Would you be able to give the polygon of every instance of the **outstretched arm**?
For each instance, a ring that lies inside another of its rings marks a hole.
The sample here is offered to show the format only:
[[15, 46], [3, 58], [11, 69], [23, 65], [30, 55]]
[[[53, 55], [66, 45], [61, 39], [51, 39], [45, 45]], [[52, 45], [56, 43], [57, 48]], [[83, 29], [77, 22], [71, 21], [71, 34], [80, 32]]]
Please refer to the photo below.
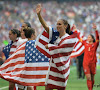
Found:
[[98, 33], [96, 24], [93, 24], [93, 29], [95, 30], [96, 36], [96, 42], [99, 42], [99, 34]]
[[99, 34], [98, 33], [96, 24], [93, 24], [93, 28], [95, 31], [96, 37], [96, 41], [95, 41], [97, 48], [99, 44]]
[[42, 10], [41, 4], [38, 4], [36, 8], [36, 11], [40, 22], [46, 31], [49, 33], [49, 27], [46, 23], [42, 16], [41, 15], [41, 8]]

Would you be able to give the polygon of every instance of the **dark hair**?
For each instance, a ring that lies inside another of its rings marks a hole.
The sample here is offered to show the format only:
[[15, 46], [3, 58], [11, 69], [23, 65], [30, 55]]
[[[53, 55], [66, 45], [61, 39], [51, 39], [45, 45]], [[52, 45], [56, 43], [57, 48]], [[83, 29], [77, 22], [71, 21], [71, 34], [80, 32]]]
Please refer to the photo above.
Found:
[[19, 30], [15, 29], [11, 29], [11, 31], [13, 34], [17, 34], [17, 37], [20, 37], [21, 36], [21, 32]]
[[95, 42], [95, 39], [93, 35], [91, 34], [90, 33], [91, 38], [92, 36], [93, 42]]
[[63, 21], [64, 25], [67, 25], [66, 32], [67, 33], [70, 35], [72, 34], [72, 32], [70, 28], [70, 26], [67, 20], [63, 19], [60, 19]]
[[26, 27], [31, 27], [31, 24], [28, 22], [23, 22], [28, 26]]
[[35, 29], [29, 27], [22, 30], [25, 32], [25, 37], [27, 38], [31, 38], [32, 34], [34, 35], [35, 33]]

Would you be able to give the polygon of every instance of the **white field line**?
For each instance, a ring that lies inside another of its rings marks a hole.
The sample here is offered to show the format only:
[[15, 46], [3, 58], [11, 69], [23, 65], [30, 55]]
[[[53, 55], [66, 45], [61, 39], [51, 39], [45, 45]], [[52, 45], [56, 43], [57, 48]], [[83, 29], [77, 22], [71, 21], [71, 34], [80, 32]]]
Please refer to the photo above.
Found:
[[0, 90], [3, 90], [9, 87], [7, 86], [0, 88]]

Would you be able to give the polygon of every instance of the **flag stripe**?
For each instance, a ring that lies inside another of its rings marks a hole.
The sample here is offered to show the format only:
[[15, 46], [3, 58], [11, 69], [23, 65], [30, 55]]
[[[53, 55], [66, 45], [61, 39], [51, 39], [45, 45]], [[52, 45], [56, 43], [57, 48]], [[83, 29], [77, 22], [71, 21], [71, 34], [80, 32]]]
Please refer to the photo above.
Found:
[[65, 56], [68, 56], [73, 52], [71, 51], [72, 52], [63, 53], [53, 54], [52, 57], [54, 58], [58, 58], [63, 56], [61, 55]]
[[[73, 33], [75, 34], [71, 35], [71, 39], [70, 36], [67, 37], [62, 40], [61, 40], [60, 44], [63, 44], [63, 42], [69, 40], [67, 41], [72, 41], [71, 42], [71, 43], [74, 42], [76, 41], [73, 41], [77, 39], [75, 38], [77, 35], [77, 33]], [[70, 42], [68, 42], [69, 44]]]
[[[51, 47], [50, 49], [52, 50], [61, 49], [64, 49], [62, 48], [67, 49], [68, 49], [73, 46], [75, 43], [70, 43], [72, 44], [63, 44], [62, 46], [58, 47], [53, 46], [56, 48]], [[64, 48], [66, 47], [70, 47], [69, 48]]]
[[57, 63], [56, 62], [57, 67], [63, 66], [63, 65], [68, 63], [70, 60], [70, 59], [63, 61], [60, 63], [61, 62]]
[[56, 68], [52, 67], [51, 68], [50, 70], [57, 73], [57, 72], [61, 74], [64, 74], [68, 72], [69, 68], [69, 67], [64, 70], [60, 71]]
[[74, 47], [74, 49], [70, 57], [71, 58], [77, 57], [77, 56], [81, 55], [84, 51], [85, 47], [84, 49], [84, 44], [83, 46], [81, 42], [79, 42], [80, 37], [81, 38], [84, 40], [86, 40], [86, 37], [78, 30], [76, 31], [78, 35], [78, 37], [77, 41]]
[[[26, 86], [44, 86], [45, 84], [46, 75], [48, 70], [49, 63], [49, 59], [42, 54], [36, 49], [35, 44], [35, 40], [30, 40], [32, 41], [26, 41], [28, 42], [24, 43], [18, 47], [18, 48], [6, 61], [0, 68], [0, 77], [1, 77], [6, 80], [16, 83]], [[30, 55], [27, 55], [28, 54]]]
[[3, 68], [0, 69], [3, 69], [1, 70], [6, 69], [10, 66], [10, 68], [20, 64], [24, 64], [24, 62], [23, 61], [19, 61], [15, 63], [11, 63]]
[[38, 46], [35, 47], [38, 49], [38, 50], [49, 58], [51, 57], [49, 53], [43, 49]]
[[[16, 77], [17, 76], [18, 77], [28, 79], [26, 78], [31, 79], [35, 79], [46, 78], [46, 75], [32, 75], [20, 74], [15, 74], [17, 75], [13, 75], [9, 77]], [[9, 76], [7, 74], [3, 76]]]
[[39, 39], [39, 42], [43, 44], [44, 45], [48, 44], [48, 43], [41, 39]]

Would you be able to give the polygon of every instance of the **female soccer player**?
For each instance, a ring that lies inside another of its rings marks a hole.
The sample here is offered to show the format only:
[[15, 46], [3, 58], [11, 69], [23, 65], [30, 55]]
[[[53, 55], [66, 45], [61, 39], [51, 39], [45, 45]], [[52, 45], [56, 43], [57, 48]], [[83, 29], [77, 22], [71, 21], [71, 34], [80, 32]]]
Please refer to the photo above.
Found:
[[92, 90], [93, 89], [94, 81], [94, 77], [96, 73], [96, 64], [97, 60], [96, 55], [96, 51], [99, 44], [99, 35], [95, 24], [93, 24], [93, 28], [95, 31], [96, 37], [96, 41], [93, 35], [92, 34], [88, 35], [87, 41], [82, 41], [82, 39], [80, 39], [80, 40], [85, 47], [84, 55], [83, 66], [84, 71], [87, 79], [87, 82], [88, 90]]
[[[69, 74], [70, 71], [68, 67], [69, 67], [69, 63], [70, 63], [69, 57], [71, 53], [70, 50], [72, 51], [76, 41], [75, 38], [77, 36], [73, 37], [74, 39], [74, 41], [71, 36], [70, 38], [70, 34], [72, 36], [74, 35], [72, 31], [70, 30], [70, 26], [66, 20], [62, 19], [58, 20], [57, 23], [57, 30], [53, 30], [53, 28], [49, 27], [46, 23], [41, 15], [41, 4], [38, 4], [36, 10], [38, 17], [42, 25], [49, 34], [50, 39], [49, 37], [50, 41], [51, 39], [50, 43], [52, 44], [49, 44], [45, 45], [46, 48], [50, 50], [50, 53], [51, 51], [53, 55], [51, 55], [50, 65], [49, 68], [46, 81], [46, 90], [51, 90], [56, 89], [61, 90], [65, 90], [67, 83], [67, 81]], [[72, 49], [70, 48], [69, 50], [69, 47], [72, 47]], [[72, 42], [73, 40], [73, 45], [72, 46]], [[55, 55], [53, 54], [56, 53]]]
[[[16, 51], [19, 46], [20, 46], [21, 42], [19, 42], [19, 39], [20, 35], [21, 35], [19, 30], [15, 29], [11, 29], [9, 32], [9, 37], [11, 41], [11, 44], [10, 42], [9, 47], [7, 45], [3, 50], [4, 55], [5, 53], [6, 59]], [[9, 90], [13, 90], [14, 88], [15, 84], [11, 82], [9, 82]], [[4, 52], [8, 50], [6, 50], [7, 46], [9, 49], [7, 54], [7, 52]], [[23, 43], [23, 42], [22, 41], [22, 43]]]
[[[28, 33], [24, 33], [28, 31], [25, 31], [29, 29], [27, 28], [31, 28], [31, 24], [28, 22], [24, 22], [23, 24], [22, 22], [21, 31], [21, 35], [22, 41], [27, 41], [29, 39], [24, 35], [26, 34]], [[28, 90], [33, 90], [34, 87], [34, 90], [36, 90], [36, 86], [32, 87], [28, 86], [27, 87]], [[18, 85], [19, 90], [21, 89], [19, 88], [26, 88], [26, 86], [21, 86], [23, 85], [16, 84], [17, 87]], [[22, 30], [27, 29], [24, 31]]]
[[[15, 52], [16, 50], [20, 44], [18, 42], [20, 35], [20, 31], [16, 29], [13, 29], [9, 31], [9, 37], [11, 41], [11, 43], [9, 43], [9, 46], [4, 47], [3, 52], [5, 54], [6, 60], [12, 53], [13, 55], [14, 50]], [[6, 49], [10, 48], [9, 49], [9, 50]], [[5, 53], [5, 51], [6, 51], [6, 52]]]
[[[25, 28], [23, 28], [23, 32], [25, 36], [26, 39], [27, 37], [28, 41], [33, 40], [35, 40], [35, 36], [36, 38], [35, 34], [35, 30], [33, 28], [29, 27]], [[24, 90], [26, 87], [27, 86], [19, 85], [18, 84], [19, 89], [17, 90]], [[36, 90], [36, 86], [35, 89], [33, 86], [29, 86], [28, 85], [27, 90]]]

